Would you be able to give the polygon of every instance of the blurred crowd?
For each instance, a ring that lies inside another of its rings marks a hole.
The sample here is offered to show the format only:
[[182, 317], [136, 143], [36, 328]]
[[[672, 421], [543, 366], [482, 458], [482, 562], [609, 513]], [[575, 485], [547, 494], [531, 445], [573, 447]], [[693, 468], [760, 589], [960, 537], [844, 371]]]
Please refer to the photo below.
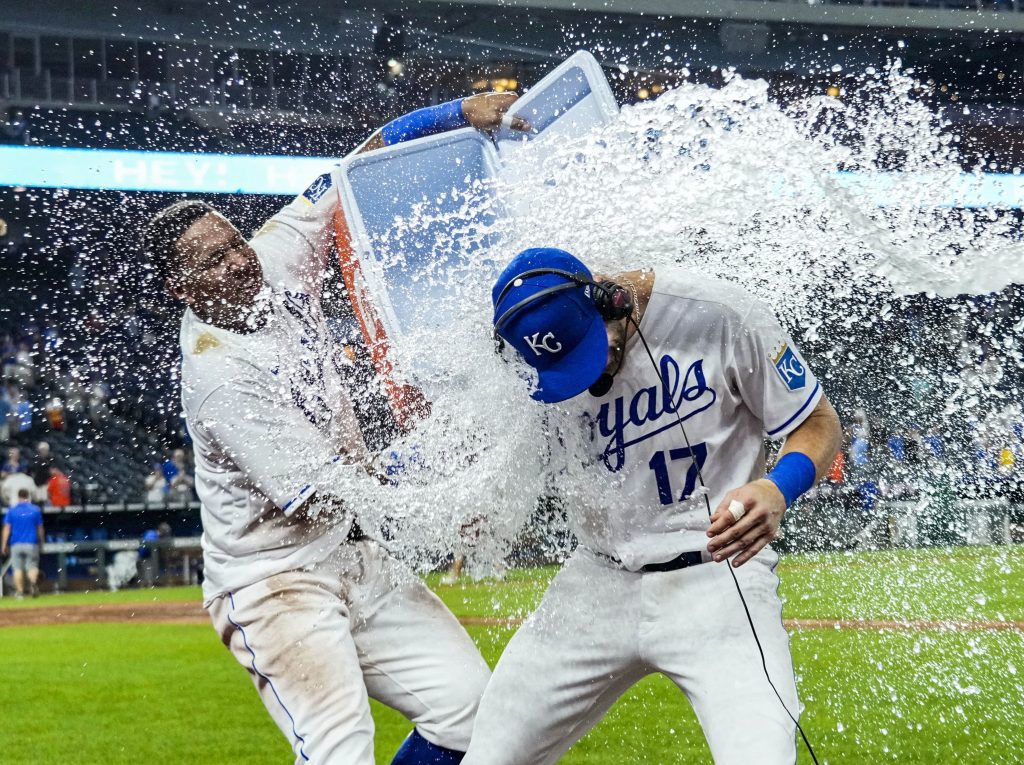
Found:
[[845, 429], [843, 450], [837, 455], [829, 473], [810, 497], [839, 498], [850, 509], [869, 516], [880, 502], [917, 500], [923, 497], [946, 494], [965, 499], [1004, 499], [1013, 504], [1024, 503], [1024, 416], [1019, 406], [1011, 405], [982, 419], [970, 419], [956, 432], [912, 424], [905, 427], [886, 427], [883, 417], [870, 417], [863, 409], [856, 411]]
[[[66, 431], [71, 424], [87, 420], [98, 426], [109, 412], [110, 388], [96, 372], [86, 376], [78, 367], [60, 365], [58, 351], [62, 342], [58, 329], [29, 324], [16, 341], [10, 332], [0, 337], [0, 371], [4, 385], [0, 393], [0, 443], [8, 441], [11, 435], [31, 431], [39, 418], [53, 431]], [[44, 404], [34, 406], [31, 400], [33, 392], [42, 393]]]
[[[96, 499], [156, 503], [190, 501], [195, 498], [192, 474], [184, 449], [167, 449], [162, 459], [152, 465], [152, 474], [145, 475], [141, 458], [135, 457], [141, 467], [132, 468], [112, 464], [120, 461], [130, 466], [136, 462], [122, 459], [125, 450], [136, 453], [142, 450], [131, 434], [135, 428], [152, 426], [138, 406], [122, 412], [114, 406], [119, 403], [105, 377], [111, 368], [106, 363], [84, 361], [67, 340], [56, 327], [41, 322], [27, 321], [0, 329], [0, 450], [6, 457], [0, 476], [3, 486], [10, 485], [14, 496], [19, 485], [33, 484], [32, 499], [55, 508]], [[112, 497], [97, 486], [95, 475], [97, 462], [109, 466], [114, 474], [135, 468], [135, 479], [124, 482], [137, 487], [128, 494]], [[85, 317], [83, 331], [101, 333], [105, 330], [103, 322]], [[123, 317], [121, 330], [131, 335], [131, 317]], [[149, 416], [167, 419], [162, 413], [148, 412]], [[58, 446], [56, 455], [51, 448], [51, 440]], [[5, 507], [11, 503], [3, 490]]]
[[[20, 489], [27, 489], [32, 502], [41, 506], [64, 508], [76, 501], [86, 501], [88, 497], [81, 496], [81, 492], [73, 489], [71, 478], [62, 466], [67, 464], [67, 459], [57, 459], [47, 441], [39, 441], [30, 455], [26, 456], [20, 446], [7, 446], [0, 469], [0, 499], [4, 508], [14, 505]], [[187, 503], [195, 500], [194, 470], [184, 449], [175, 449], [165, 461], [152, 463], [152, 471], [144, 479], [144, 494], [123, 499], [159, 506], [171, 503]]]
[[29, 499], [35, 504], [63, 508], [71, 504], [71, 483], [69, 478], [59, 466], [47, 442], [41, 441], [35, 446], [35, 451], [30, 458], [26, 458], [19, 447], [7, 448], [5, 461], [0, 466], [0, 494], [5, 508], [14, 505], [21, 490], [27, 490]]

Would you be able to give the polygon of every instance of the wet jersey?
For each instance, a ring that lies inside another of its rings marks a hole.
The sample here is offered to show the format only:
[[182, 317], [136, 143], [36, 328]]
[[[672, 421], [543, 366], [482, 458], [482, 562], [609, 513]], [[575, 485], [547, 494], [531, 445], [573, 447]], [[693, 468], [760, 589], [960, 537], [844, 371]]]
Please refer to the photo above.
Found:
[[[728, 491], [765, 475], [765, 436], [779, 440], [800, 425], [815, 407], [823, 393], [792, 340], [768, 308], [735, 285], [676, 271], [656, 274], [652, 294], [640, 325], [664, 381], [662, 385], [638, 335], [629, 338], [623, 363], [610, 390], [598, 399], [585, 392], [566, 403], [570, 413], [588, 423], [596, 468], [610, 473], [617, 490], [575, 509], [576, 532], [582, 546], [619, 560], [629, 570], [668, 560], [685, 551], [705, 549], [709, 514], [700, 490], [698, 468], [708, 489], [712, 512]], [[679, 428], [675, 412], [681, 416], [689, 443]]]
[[250, 333], [235, 333], [206, 324], [188, 309], [181, 324], [182, 396], [187, 425], [194, 442], [196, 487], [201, 504], [205, 571], [204, 594], [206, 600], [283, 571], [311, 565], [324, 559], [346, 537], [352, 521], [348, 512], [320, 512], [347, 480], [370, 480], [356, 465], [366, 460], [365, 447], [340, 378], [341, 366], [349, 363], [329, 336], [320, 305], [320, 292], [337, 201], [332, 175], [325, 174], [266, 224], [250, 241], [263, 269], [267, 309], [264, 325]]

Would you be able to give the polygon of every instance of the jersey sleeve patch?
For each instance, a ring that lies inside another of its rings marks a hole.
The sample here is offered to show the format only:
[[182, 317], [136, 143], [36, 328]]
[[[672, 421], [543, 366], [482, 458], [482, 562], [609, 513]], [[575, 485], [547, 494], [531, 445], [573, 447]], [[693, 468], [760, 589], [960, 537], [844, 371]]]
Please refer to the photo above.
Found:
[[792, 348], [785, 344], [773, 356], [773, 362], [776, 372], [790, 391], [796, 391], [804, 388], [807, 383], [807, 371]]
[[312, 204], [316, 204], [325, 195], [332, 185], [331, 173], [324, 173], [316, 178], [307, 189], [300, 195]]

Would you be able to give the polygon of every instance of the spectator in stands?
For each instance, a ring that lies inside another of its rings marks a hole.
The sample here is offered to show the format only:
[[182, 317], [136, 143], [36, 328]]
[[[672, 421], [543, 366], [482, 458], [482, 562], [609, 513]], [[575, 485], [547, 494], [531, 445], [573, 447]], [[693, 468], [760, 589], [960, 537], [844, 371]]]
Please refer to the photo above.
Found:
[[161, 463], [154, 463], [152, 466], [152, 472], [145, 478], [146, 502], [152, 504], [163, 504], [167, 498], [168, 482], [166, 478]]
[[3, 345], [0, 349], [0, 366], [5, 381], [12, 381], [16, 378], [17, 355], [17, 348], [9, 334], [4, 337]]
[[908, 468], [913, 473], [919, 474], [924, 458], [924, 445], [922, 439], [921, 428], [919, 424], [913, 423], [904, 439], [904, 446]]
[[36, 597], [38, 593], [39, 559], [44, 539], [44, 529], [41, 508], [29, 502], [30, 491], [24, 488], [19, 490], [17, 495], [18, 503], [12, 506], [5, 515], [0, 543], [0, 556], [6, 557], [10, 551], [14, 572], [16, 598], [24, 598], [25, 574], [27, 576], [32, 596]]
[[851, 430], [849, 457], [847, 461], [851, 483], [855, 485], [860, 498], [860, 512], [866, 517], [872, 512], [879, 494], [879, 487], [875, 476], [870, 473], [870, 454], [869, 429], [866, 417], [859, 417], [855, 416], [855, 420]]
[[163, 468], [168, 481], [173, 481], [173, 479], [179, 475], [191, 472], [191, 468], [189, 464], [187, 454], [185, 450], [181, 448], [177, 448], [172, 451], [170, 459], [166, 461]]
[[56, 327], [46, 326], [41, 329], [38, 342], [41, 355], [41, 361], [40, 366], [44, 375], [50, 379], [56, 379], [60, 368], [62, 339]]
[[184, 450], [180, 449], [175, 449], [172, 453], [171, 457], [165, 460], [161, 466], [162, 473], [169, 484], [178, 473], [182, 471], [185, 461]]
[[8, 443], [10, 436], [10, 426], [9, 422], [12, 415], [12, 409], [6, 395], [0, 395], [0, 444]]
[[999, 451], [998, 461], [999, 473], [1005, 484], [1010, 481], [1015, 477], [1017, 460], [1015, 451], [1009, 443], [1004, 442]]
[[28, 462], [22, 458], [20, 448], [16, 447], [8, 449], [6, 459], [0, 468], [0, 473], [5, 475], [13, 473], [23, 473], [28, 471]]
[[86, 392], [81, 372], [75, 367], [71, 367], [60, 379], [59, 387], [64, 397], [66, 416], [75, 424], [81, 422], [81, 416], [86, 412]]
[[98, 375], [95, 375], [88, 389], [88, 408], [90, 420], [96, 425], [104, 421], [109, 413], [109, 406], [110, 392], [108, 387]]
[[194, 480], [187, 462], [186, 454], [183, 449], [174, 449], [171, 459], [164, 463], [163, 471], [168, 484], [168, 498], [173, 501], [190, 501], [193, 497]]
[[26, 389], [31, 388], [35, 380], [35, 366], [30, 346], [28, 342], [20, 342], [14, 357], [14, 362], [10, 365], [9, 372], [10, 378], [22, 389]]
[[11, 507], [16, 503], [19, 493], [23, 490], [27, 491], [29, 497], [35, 496], [36, 486], [34, 481], [30, 476], [23, 472], [18, 471], [16, 472], [8, 472], [0, 482], [0, 500], [2, 500], [4, 508]]
[[87, 258], [75, 258], [69, 270], [68, 277], [69, 282], [68, 285], [73, 294], [80, 295], [84, 293], [93, 281], [90, 272], [90, 267], [91, 259]]
[[862, 479], [866, 477], [864, 474], [869, 462], [870, 443], [869, 442], [866, 429], [858, 428], [855, 426], [851, 432], [848, 464], [852, 467], [855, 478]]
[[922, 434], [921, 441], [926, 450], [927, 455], [931, 458], [940, 460], [945, 457], [945, 444], [942, 436], [932, 433]]
[[27, 472], [33, 479], [36, 486], [35, 501], [41, 502], [46, 500], [51, 472], [51, 468], [55, 466], [55, 459], [51, 452], [49, 443], [41, 440], [36, 447], [36, 452], [29, 465]]
[[57, 397], [48, 400], [45, 407], [45, 417], [50, 426], [51, 430], [57, 431], [61, 431], [65, 430], [65, 419], [63, 402]]
[[22, 393], [18, 390], [16, 385], [9, 383], [4, 385], [0, 390], [0, 395], [6, 402], [10, 409], [7, 415], [7, 423], [14, 432], [17, 428], [17, 423], [14, 422], [14, 404]]
[[28, 120], [27, 120], [23, 111], [15, 109], [8, 110], [5, 121], [0, 126], [0, 135], [2, 135], [5, 143], [9, 143], [27, 145], [31, 144], [31, 138]]
[[1010, 519], [1012, 540], [1018, 542], [1024, 540], [1024, 425], [1018, 416], [1011, 425], [1012, 441], [1013, 445], [1012, 454], [1014, 462], [1010, 474], [1010, 478], [1006, 496], [1010, 503]]
[[49, 479], [47, 485], [47, 494], [50, 505], [57, 508], [67, 508], [71, 503], [71, 482], [68, 476], [61, 471], [56, 465], [51, 465], [49, 473]]
[[13, 403], [14, 415], [14, 430], [17, 432], [25, 432], [31, 429], [32, 425], [32, 406], [20, 391]]
[[168, 496], [171, 501], [188, 502], [194, 498], [194, 478], [188, 473], [180, 473], [172, 482], [168, 489]]
[[143, 586], [153, 587], [160, 575], [162, 567], [162, 558], [166, 558], [168, 554], [167, 544], [173, 535], [170, 525], [166, 522], [161, 522], [156, 529], [149, 529], [144, 531], [141, 545], [138, 552], [141, 565], [141, 575]]
[[1009, 484], [1013, 471], [1015, 459], [1007, 442], [997, 434], [986, 433], [978, 436], [974, 445], [973, 484], [978, 497], [986, 499], [991, 499], [1003, 496], [1009, 493]]
[[909, 499], [915, 492], [917, 475], [911, 471], [908, 461], [908, 438], [895, 430], [885, 441], [886, 451], [886, 458], [883, 470], [885, 483], [885, 495], [891, 499]]
[[894, 433], [887, 438], [887, 446], [893, 459], [899, 462], [906, 462], [906, 451], [905, 440], [903, 436], [897, 433]]
[[32, 406], [28, 399], [24, 395], [18, 397], [17, 402], [14, 406], [14, 417], [17, 424], [17, 433], [23, 433], [32, 429]]

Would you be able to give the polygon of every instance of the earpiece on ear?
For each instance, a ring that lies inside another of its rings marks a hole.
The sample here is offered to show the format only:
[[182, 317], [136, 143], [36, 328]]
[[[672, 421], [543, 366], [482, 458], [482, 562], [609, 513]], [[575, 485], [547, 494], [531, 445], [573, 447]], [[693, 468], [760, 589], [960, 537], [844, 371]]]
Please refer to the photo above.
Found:
[[633, 311], [633, 302], [630, 292], [626, 289], [612, 281], [606, 280], [596, 284], [593, 299], [598, 310], [604, 320], [620, 320], [630, 316]]

